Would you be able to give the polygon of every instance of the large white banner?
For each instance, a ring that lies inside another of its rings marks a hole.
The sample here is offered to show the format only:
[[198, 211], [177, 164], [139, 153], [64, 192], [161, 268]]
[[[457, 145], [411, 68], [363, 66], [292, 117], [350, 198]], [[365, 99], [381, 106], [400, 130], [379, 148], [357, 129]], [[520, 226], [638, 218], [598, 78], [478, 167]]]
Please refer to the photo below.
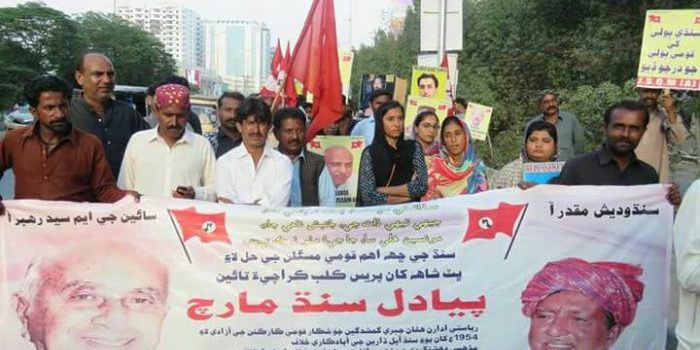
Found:
[[0, 220], [0, 349], [168, 349], [488, 349], [664, 349], [666, 332], [672, 210], [664, 198], [666, 189], [659, 185], [637, 187], [575, 187], [539, 186], [529, 190], [507, 189], [425, 203], [367, 208], [268, 208], [145, 198], [138, 204], [125, 200], [114, 205], [27, 201], [5, 201], [8, 213]]

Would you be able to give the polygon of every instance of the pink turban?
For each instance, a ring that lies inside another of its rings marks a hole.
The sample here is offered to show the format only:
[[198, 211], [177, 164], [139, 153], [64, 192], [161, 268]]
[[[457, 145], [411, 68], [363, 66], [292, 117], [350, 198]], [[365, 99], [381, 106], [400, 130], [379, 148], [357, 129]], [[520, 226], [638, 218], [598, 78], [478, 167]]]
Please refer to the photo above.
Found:
[[184, 86], [176, 84], [167, 84], [158, 87], [155, 92], [155, 101], [158, 109], [162, 109], [174, 104], [184, 110], [190, 110], [190, 104], [189, 89]]
[[522, 294], [521, 299], [523, 305], [522, 310], [525, 316], [532, 317], [536, 307], [539, 302], [554, 293], [562, 291], [579, 292], [593, 300], [603, 309], [612, 315], [616, 323], [623, 327], [629, 326], [634, 319], [638, 302], [642, 300], [644, 285], [638, 278], [644, 272], [640, 267], [624, 263], [608, 262], [596, 262], [592, 263], [576, 258], [569, 258], [549, 263], [533, 277]]

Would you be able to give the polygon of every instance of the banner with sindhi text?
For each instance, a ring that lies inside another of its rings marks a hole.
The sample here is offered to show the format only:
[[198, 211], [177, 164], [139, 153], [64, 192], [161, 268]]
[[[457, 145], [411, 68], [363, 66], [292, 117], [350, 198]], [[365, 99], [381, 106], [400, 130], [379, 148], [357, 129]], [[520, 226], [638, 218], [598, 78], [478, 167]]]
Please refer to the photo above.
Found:
[[672, 211], [661, 185], [633, 187], [585, 187], [539, 186], [529, 190], [506, 189], [424, 203], [364, 208], [273, 208], [227, 205], [183, 200], [142, 198], [138, 205], [127, 199], [113, 205], [34, 201], [4, 201], [8, 213], [0, 219], [0, 349], [24, 350], [143, 349], [303, 349], [405, 349], [498, 350], [572, 348], [592, 350], [664, 349], [666, 333]]

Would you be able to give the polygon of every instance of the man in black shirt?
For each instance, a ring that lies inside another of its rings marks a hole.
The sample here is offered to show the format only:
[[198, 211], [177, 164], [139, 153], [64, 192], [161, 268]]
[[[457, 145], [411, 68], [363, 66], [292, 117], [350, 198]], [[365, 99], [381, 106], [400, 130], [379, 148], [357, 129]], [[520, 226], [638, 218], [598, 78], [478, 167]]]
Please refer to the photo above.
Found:
[[[637, 158], [634, 151], [646, 129], [649, 118], [648, 112], [642, 103], [634, 101], [621, 101], [609, 107], [604, 114], [605, 142], [599, 150], [578, 156], [570, 160], [565, 164], [559, 177], [552, 180], [552, 183], [567, 185], [593, 185], [626, 186], [641, 185], [658, 183], [658, 175], [653, 167]], [[680, 205], [681, 197], [677, 185], [673, 184], [669, 187], [667, 198], [675, 206]]]
[[133, 107], [126, 103], [112, 99], [112, 95], [115, 84], [115, 73], [113, 64], [107, 57], [99, 53], [86, 53], [79, 58], [75, 73], [75, 78], [78, 84], [84, 89], [81, 96], [72, 100], [70, 110], [70, 120], [74, 126], [99, 138], [102, 142], [110, 168], [115, 178], [118, 176], [122, 160], [126, 146], [132, 134], [138, 131], [148, 129], [148, 125]]

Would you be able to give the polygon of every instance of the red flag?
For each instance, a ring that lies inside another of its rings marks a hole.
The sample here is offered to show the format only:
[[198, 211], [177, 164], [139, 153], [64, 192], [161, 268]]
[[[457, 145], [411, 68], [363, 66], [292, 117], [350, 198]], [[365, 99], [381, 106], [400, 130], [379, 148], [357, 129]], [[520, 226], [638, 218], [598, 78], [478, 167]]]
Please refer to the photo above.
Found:
[[513, 237], [515, 225], [527, 204], [512, 205], [507, 203], [499, 203], [498, 208], [484, 210], [474, 209], [468, 209], [469, 221], [469, 226], [462, 242], [472, 239], [482, 238], [485, 239], [493, 239], [497, 233], [501, 233]]
[[314, 0], [311, 7], [289, 63], [289, 69], [287, 79], [289, 85], [289, 80], [297, 79], [303, 84], [305, 89], [313, 93], [314, 97], [312, 114], [313, 118], [306, 135], [306, 141], [312, 140], [317, 132], [341, 118], [343, 112], [342, 89], [339, 67], [333, 0]]
[[291, 58], [290, 49], [290, 45], [287, 41], [286, 51], [283, 57], [281, 68], [284, 73], [284, 85], [283, 93], [285, 96], [285, 105], [288, 107], [296, 107], [297, 103], [297, 96], [296, 89], [294, 85], [294, 79], [286, 79], [287, 73], [289, 70], [289, 65]]
[[280, 43], [279, 38], [278, 38], [276, 47], [271, 64], [271, 73], [274, 77], [278, 77], [279, 72], [282, 64], [283, 58]]
[[208, 243], [216, 241], [231, 244], [225, 225], [225, 213], [205, 214], [197, 213], [195, 208], [191, 207], [183, 210], [168, 210], [174, 216], [182, 231], [183, 241], [189, 240], [190, 238], [199, 237], [202, 243]]
[[660, 23], [661, 21], [661, 17], [660, 15], [656, 15], [652, 14], [650, 15], [649, 16], [649, 21], [651, 22]]

